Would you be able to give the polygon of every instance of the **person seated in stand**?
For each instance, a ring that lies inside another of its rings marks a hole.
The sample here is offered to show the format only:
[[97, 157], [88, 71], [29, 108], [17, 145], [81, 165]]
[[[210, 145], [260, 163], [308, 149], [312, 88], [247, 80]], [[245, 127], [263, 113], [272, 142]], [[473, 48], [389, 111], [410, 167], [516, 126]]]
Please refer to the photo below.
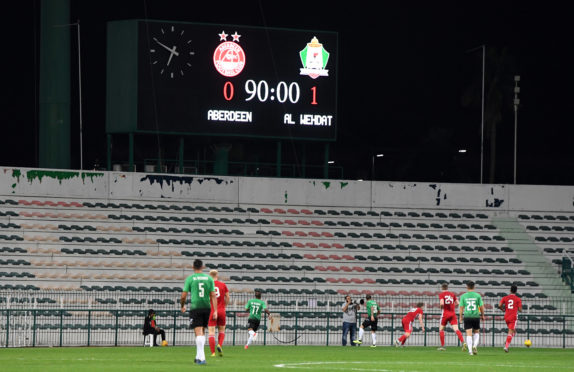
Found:
[[157, 326], [156, 321], [156, 315], [154, 310], [150, 309], [147, 316], [145, 317], [143, 329], [143, 335], [146, 336], [149, 334], [153, 335], [153, 346], [158, 346], [156, 342], [156, 338], [158, 334], [162, 336], [162, 345], [164, 344], [165, 338], [165, 331]]

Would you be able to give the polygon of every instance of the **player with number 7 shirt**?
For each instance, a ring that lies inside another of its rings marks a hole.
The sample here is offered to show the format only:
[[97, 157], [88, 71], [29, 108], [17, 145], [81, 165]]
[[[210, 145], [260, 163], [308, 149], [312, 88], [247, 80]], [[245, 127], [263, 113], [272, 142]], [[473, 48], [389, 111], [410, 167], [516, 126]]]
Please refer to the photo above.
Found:
[[509, 353], [509, 346], [513, 338], [516, 333], [516, 329], [517, 319], [518, 312], [522, 312], [522, 303], [521, 298], [517, 296], [517, 285], [512, 285], [510, 289], [510, 294], [502, 298], [498, 306], [499, 309], [505, 311], [505, 315], [504, 318], [508, 328], [509, 329], [504, 349], [505, 352]]

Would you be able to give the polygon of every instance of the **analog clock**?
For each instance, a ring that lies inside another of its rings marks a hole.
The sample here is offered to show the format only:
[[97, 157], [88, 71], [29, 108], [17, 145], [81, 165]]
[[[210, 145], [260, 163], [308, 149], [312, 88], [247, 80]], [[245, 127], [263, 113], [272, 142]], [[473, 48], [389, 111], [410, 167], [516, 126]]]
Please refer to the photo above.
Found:
[[162, 25], [151, 37], [149, 43], [151, 56], [150, 61], [155, 71], [160, 75], [169, 79], [183, 78], [188, 71], [192, 68], [192, 59], [195, 54], [191, 37], [191, 35], [186, 35], [186, 30], [176, 25]]

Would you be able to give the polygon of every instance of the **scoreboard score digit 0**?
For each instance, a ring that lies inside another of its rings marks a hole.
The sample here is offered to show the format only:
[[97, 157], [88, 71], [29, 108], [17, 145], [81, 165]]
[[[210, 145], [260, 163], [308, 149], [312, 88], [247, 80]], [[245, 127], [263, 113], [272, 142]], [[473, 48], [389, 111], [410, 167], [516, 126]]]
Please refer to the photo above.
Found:
[[[316, 140], [334, 140], [336, 136], [337, 110], [337, 58], [338, 38], [335, 32], [294, 30], [155, 21], [117, 21], [108, 23], [107, 129], [109, 133], [128, 132], [144, 133], [151, 132], [208, 135], [311, 139]], [[130, 69], [129, 63], [138, 67]]]

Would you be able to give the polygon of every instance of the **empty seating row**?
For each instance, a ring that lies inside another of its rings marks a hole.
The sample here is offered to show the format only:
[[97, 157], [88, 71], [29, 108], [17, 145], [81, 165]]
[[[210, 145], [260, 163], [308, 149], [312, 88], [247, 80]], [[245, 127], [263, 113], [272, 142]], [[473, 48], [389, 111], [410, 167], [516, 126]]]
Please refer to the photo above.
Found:
[[13, 223], [9, 223], [5, 224], [6, 223], [0, 223], [0, 229], [19, 229], [20, 227], [20, 226]]
[[440, 223], [426, 223], [420, 222], [415, 224], [411, 222], [406, 222], [400, 223], [395, 221], [391, 222], [386, 222], [382, 221], [378, 222], [364, 221], [365, 222], [357, 221], [353, 221], [349, 222], [344, 220], [338, 220], [337, 222], [330, 220], [322, 222], [327, 226], [336, 227], [334, 226], [345, 227], [358, 227], [381, 228], [410, 229], [459, 229], [466, 230], [470, 229], [477, 230], [496, 230], [495, 226], [491, 224], [472, 224], [470, 225], [462, 223], [456, 225], [449, 223], [442, 224]]
[[13, 211], [0, 211], [0, 217], [17, 217], [18, 215], [19, 214]]
[[79, 214], [74, 213], [68, 214], [67, 213], [37, 212], [22, 211], [16, 215], [21, 217], [36, 218], [42, 218], [59, 219], [63, 218], [68, 219], [75, 219], [79, 220], [83, 219], [94, 220], [107, 220], [108, 216], [101, 214], [93, 214], [89, 213]]
[[7, 278], [35, 278], [35, 275], [31, 273], [27, 272], [10, 272], [0, 271], [0, 277]]
[[569, 243], [574, 242], [574, 237], [564, 236], [559, 237], [555, 236], [535, 236], [535, 240], [538, 242], [548, 242], [559, 243], [557, 242]]
[[0, 253], [27, 253], [27, 250], [23, 248], [19, 247], [0, 247]]
[[115, 249], [94, 249], [88, 248], [84, 249], [80, 248], [67, 248], [63, 247], [65, 248], [61, 248], [61, 252], [67, 254], [93, 255], [132, 255], [145, 256], [146, 252], [137, 249], [129, 250], [125, 249], [120, 251]]
[[10, 235], [0, 234], [0, 239], [5, 240], [7, 240], [12, 241], [10, 240], [19, 241], [23, 241], [24, 239], [23, 237], [16, 235]]
[[508, 253], [512, 253], [513, 249], [506, 247], [501, 247], [487, 246], [489, 247], [479, 246], [472, 247], [466, 246], [460, 246], [450, 245], [446, 247], [442, 245], [424, 245], [420, 246], [414, 245], [410, 245], [406, 246], [402, 244], [386, 244], [382, 245], [376, 244], [358, 244], [346, 243], [343, 248], [354, 249], [363, 249], [386, 250], [416, 251], [435, 251], [448, 252], [446, 251], [455, 252], [480, 252], [497, 253], [501, 252]]
[[80, 209], [84, 205], [75, 201], [70, 202], [62, 201], [58, 201], [56, 202], [48, 200], [44, 201], [34, 200], [28, 201], [30, 200], [20, 200], [16, 203], [11, 200], [6, 200], [3, 204], [21, 205], [32, 206], [39, 206], [62, 207], [79, 207]]
[[223, 206], [182, 205], [172, 204], [168, 205], [162, 204], [150, 204], [119, 202], [86, 202], [80, 203], [76, 201], [69, 202], [65, 201], [35, 200], [8, 200], [0, 200], [0, 204], [9, 205], [17, 205], [47, 207], [84, 207], [89, 208], [112, 209], [154, 210], [173, 211], [203, 212], [246, 213], [287, 214], [297, 215], [300, 214], [310, 215], [312, 214], [330, 216], [368, 216], [377, 217], [381, 216], [386, 217], [430, 218], [475, 219], [486, 219], [489, 217], [485, 213], [457, 212], [439, 212], [393, 211], [393, 212], [385, 210], [379, 212], [371, 210], [367, 211], [359, 210], [314, 209], [313, 211], [305, 208], [301, 209], [289, 208], [262, 208], [246, 207], [248, 208]]
[[529, 214], [531, 215], [524, 214], [520, 214], [519, 213], [518, 218], [522, 220], [536, 220], [541, 221], [539, 220], [556, 221], [574, 221], [574, 215], [549, 215]]
[[3, 260], [5, 259], [0, 259], [0, 266], [9, 265], [20, 265], [25, 266], [30, 265], [30, 262], [26, 260], [21, 259], [19, 260], [9, 259]]
[[60, 241], [72, 243], [102, 243], [106, 244], [113, 243], [121, 244], [123, 241], [115, 237], [106, 238], [104, 237], [98, 237], [96, 238], [88, 236], [82, 236], [84, 237], [76, 236], [69, 237], [67, 236], [60, 236], [59, 239]]
[[574, 226], [568, 226], [570, 225], [565, 226], [555, 225], [551, 226], [547, 225], [528, 225], [527, 224], [526, 229], [530, 231], [544, 231], [565, 232], [563, 231], [570, 232], [574, 232]]
[[233, 275], [229, 277], [231, 282], [258, 282], [281, 283], [326, 283], [326, 279], [319, 277], [309, 278], [311, 277], [295, 277], [273, 276], [265, 276], [267, 277], [249, 275], [249, 276], [244, 275], [244, 276]]
[[245, 252], [228, 252], [220, 251], [216, 252], [206, 251], [181, 251], [182, 256], [194, 257], [231, 258], [259, 259], [262, 260], [280, 260], [284, 259], [286, 260], [301, 259], [303, 258], [300, 254], [277, 253], [263, 253], [255, 252], [257, 253]]

